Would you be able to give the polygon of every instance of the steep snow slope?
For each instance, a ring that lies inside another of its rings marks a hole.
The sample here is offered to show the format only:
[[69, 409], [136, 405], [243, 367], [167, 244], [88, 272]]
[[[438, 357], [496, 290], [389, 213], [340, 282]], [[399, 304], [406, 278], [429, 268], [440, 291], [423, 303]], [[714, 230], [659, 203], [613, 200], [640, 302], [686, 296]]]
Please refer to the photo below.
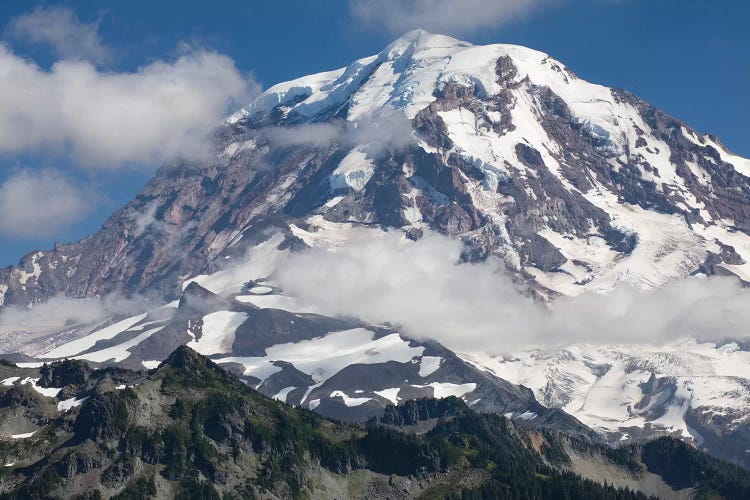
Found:
[[685, 339], [662, 346], [640, 346], [626, 345], [612, 346], [578, 345], [550, 351], [535, 350], [518, 353], [510, 359], [472, 354], [462, 355], [465, 360], [504, 379], [531, 388], [542, 404], [563, 409], [590, 427], [606, 434], [613, 443], [663, 433], [676, 435], [694, 442], [696, 446], [741, 463], [750, 464], [750, 442], [747, 437], [750, 425], [750, 353], [735, 342], [716, 343], [700, 343], [692, 339]]

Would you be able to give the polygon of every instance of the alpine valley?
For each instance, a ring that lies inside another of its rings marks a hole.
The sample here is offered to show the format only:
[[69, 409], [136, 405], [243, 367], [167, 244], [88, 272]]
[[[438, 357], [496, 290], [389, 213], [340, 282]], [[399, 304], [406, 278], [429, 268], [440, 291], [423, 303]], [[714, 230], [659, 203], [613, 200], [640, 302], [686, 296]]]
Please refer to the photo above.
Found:
[[[587, 83], [549, 55], [512, 44], [480, 46], [419, 30], [408, 33], [378, 53], [342, 68], [275, 85], [219, 124], [212, 161], [166, 164], [130, 203], [110, 217], [98, 232], [77, 242], [29, 253], [15, 266], [0, 270], [0, 311], [34, 310], [54, 301], [127, 301], [128, 308], [110, 308], [107, 317], [37, 326], [2, 323], [0, 381], [0, 494], [16, 497], [71, 496], [94, 490], [103, 498], [203, 494], [202, 498], [279, 497], [368, 498], [534, 498], [568, 490], [570, 498], [688, 498], [697, 495], [747, 499], [750, 485], [750, 344], [727, 330], [719, 342], [686, 334], [664, 342], [587, 340], [572, 344], [530, 342], [500, 353], [495, 342], [462, 349], [413, 332], [397, 318], [372, 319], [353, 310], [336, 313], [288, 290], [278, 272], [291, 257], [311, 253], [335, 255], [349, 245], [461, 242], [458, 270], [498, 261], [519, 296], [545, 307], [583, 295], [606, 295], [624, 286], [646, 295], [682, 280], [706, 280], [716, 275], [744, 284], [750, 282], [750, 161], [730, 153], [716, 137], [702, 134], [628, 92]], [[338, 285], [336, 275], [316, 280], [315, 291], [323, 297]], [[204, 479], [215, 485], [200, 493]]]

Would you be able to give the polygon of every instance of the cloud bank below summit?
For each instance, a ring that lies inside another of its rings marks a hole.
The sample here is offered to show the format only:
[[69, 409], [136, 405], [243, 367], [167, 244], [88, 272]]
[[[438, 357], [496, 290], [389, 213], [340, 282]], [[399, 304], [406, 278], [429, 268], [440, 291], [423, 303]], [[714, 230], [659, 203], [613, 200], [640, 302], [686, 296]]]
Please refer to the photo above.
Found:
[[284, 290], [325, 314], [355, 316], [374, 323], [392, 323], [400, 325], [408, 334], [418, 338], [431, 338], [457, 351], [479, 351], [501, 354], [532, 347], [550, 347], [581, 343], [609, 344], [632, 343], [660, 345], [688, 336], [705, 341], [750, 337], [750, 310], [746, 305], [750, 295], [735, 278], [689, 278], [644, 294], [623, 283], [605, 295], [586, 293], [577, 297], [559, 298], [545, 306], [521, 294], [499, 260], [491, 258], [485, 262], [458, 264], [463, 244], [431, 232], [417, 242], [406, 240], [396, 233], [388, 233], [384, 237], [371, 240], [358, 239], [334, 250], [313, 249], [289, 256], [276, 271], [275, 278]]
[[17, 306], [5, 308], [0, 314], [0, 340], [5, 340], [13, 336], [21, 338], [25, 332], [31, 333], [53, 331], [74, 325], [91, 324], [108, 320], [114, 317], [124, 317], [134, 315], [159, 303], [158, 301], [148, 300], [142, 297], [126, 298], [114, 295], [98, 298], [75, 298], [57, 295], [42, 303], [36, 304], [31, 308]]

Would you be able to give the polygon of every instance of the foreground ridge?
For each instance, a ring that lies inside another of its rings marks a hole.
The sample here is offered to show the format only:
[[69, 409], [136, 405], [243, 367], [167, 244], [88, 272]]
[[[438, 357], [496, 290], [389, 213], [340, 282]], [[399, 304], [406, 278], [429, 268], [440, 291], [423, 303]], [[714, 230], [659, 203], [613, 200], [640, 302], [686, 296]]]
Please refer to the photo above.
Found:
[[[85, 364], [66, 361], [43, 368], [40, 384], [60, 383], [65, 397], [72, 394], [83, 402], [57, 412], [44, 410], [48, 398], [22, 386], [0, 386], [0, 411], [36, 418], [37, 429], [30, 436], [0, 440], [0, 453], [6, 464], [2, 471], [2, 498], [220, 498], [274, 497], [443, 498], [544, 498], [564, 494], [580, 498], [645, 498], [649, 495], [679, 499], [688, 491], [728, 498], [744, 498], [750, 491], [748, 475], [737, 467], [703, 455], [683, 443], [667, 438], [617, 449], [591, 443], [563, 433], [521, 426], [501, 416], [474, 413], [459, 398], [422, 399], [387, 408], [384, 416], [359, 425], [336, 423], [301, 408], [294, 408], [261, 395], [211, 361], [184, 346], [169, 355], [159, 367], [146, 373], [112, 369], [92, 370]], [[3, 374], [21, 371], [8, 362], [2, 368]]]

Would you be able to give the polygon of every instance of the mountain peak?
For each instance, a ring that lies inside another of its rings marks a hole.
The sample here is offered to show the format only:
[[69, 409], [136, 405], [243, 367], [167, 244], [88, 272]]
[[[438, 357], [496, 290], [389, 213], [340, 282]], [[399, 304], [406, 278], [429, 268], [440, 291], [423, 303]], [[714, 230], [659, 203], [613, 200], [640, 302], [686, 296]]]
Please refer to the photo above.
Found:
[[184, 345], [175, 349], [158, 367], [155, 373], [166, 377], [173, 383], [181, 384], [185, 386], [200, 387], [231, 387], [238, 388], [244, 386], [241, 382], [209, 359]]
[[161, 364], [164, 365], [179, 369], [187, 369], [193, 366], [203, 368], [206, 364], [207, 359], [188, 347], [183, 345], [175, 349]]
[[392, 42], [381, 52], [381, 56], [386, 55], [401, 54], [407, 51], [423, 51], [433, 49], [454, 49], [472, 47], [471, 43], [459, 40], [449, 36], [430, 33], [422, 29], [416, 29], [408, 32]]
[[[272, 86], [247, 107], [228, 117], [227, 123], [234, 124], [243, 119], [263, 116], [280, 107], [289, 115], [297, 117], [297, 121], [319, 121], [330, 117], [330, 113], [346, 104], [348, 120], [355, 121], [385, 108], [399, 109], [410, 119], [433, 101], [436, 91], [446, 85], [457, 84], [470, 88], [475, 88], [484, 95], [494, 95], [502, 89], [497, 83], [497, 62], [501, 57], [519, 61], [516, 74], [519, 79], [531, 74], [540, 74], [564, 66], [557, 62], [545, 68], [538, 67], [551, 59], [546, 54], [523, 47], [499, 44], [479, 46], [444, 35], [433, 34], [423, 30], [412, 30], [394, 41], [378, 54], [357, 60], [345, 68], [306, 76]], [[555, 79], [542, 77], [545, 82]]]

